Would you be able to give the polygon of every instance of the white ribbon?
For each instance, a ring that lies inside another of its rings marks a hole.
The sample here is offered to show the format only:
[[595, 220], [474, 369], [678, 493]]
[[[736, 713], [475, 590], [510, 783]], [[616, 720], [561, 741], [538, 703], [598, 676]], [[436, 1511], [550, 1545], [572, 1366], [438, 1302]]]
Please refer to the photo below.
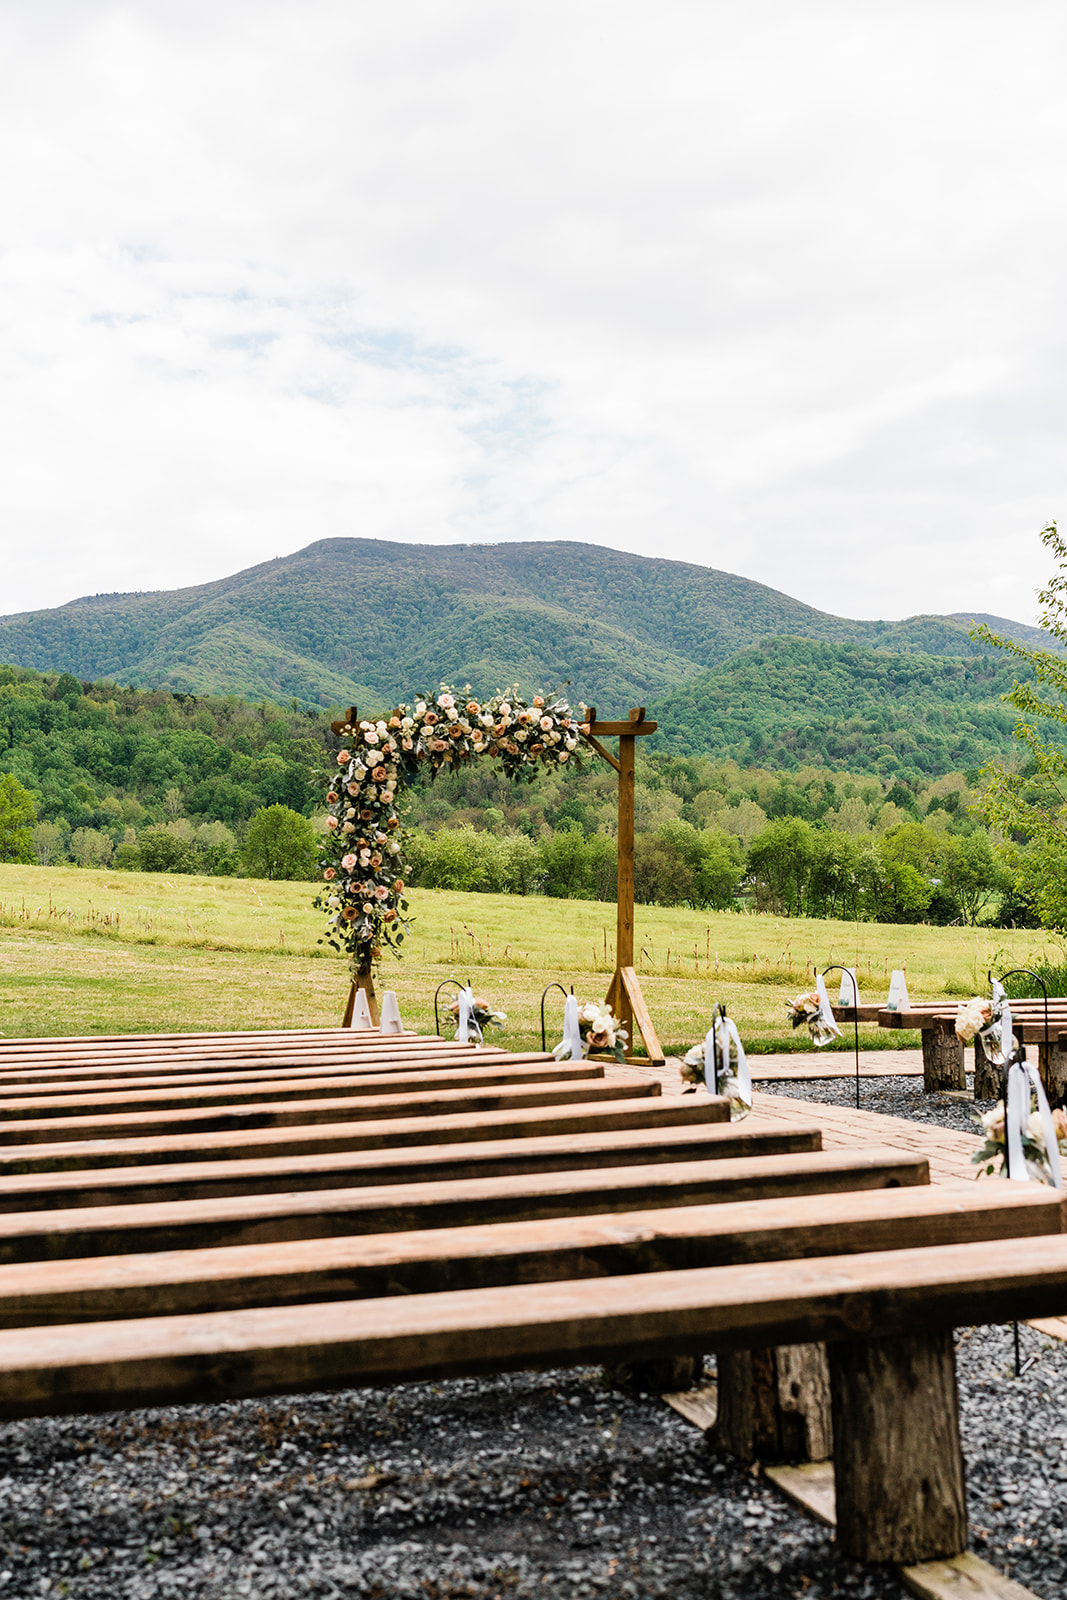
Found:
[[552, 1053], [557, 1060], [581, 1060], [585, 1054], [585, 1049], [580, 1032], [578, 1002], [576, 997], [572, 994], [566, 997], [563, 1022], [563, 1038]]
[[474, 998], [472, 988], [468, 986], [460, 990], [459, 998], [458, 1025], [456, 1037], [457, 1042], [470, 1043], [472, 1038], [477, 1044], [482, 1044], [482, 1031], [474, 1016]]
[[832, 1036], [841, 1037], [841, 1031], [837, 1024], [828, 996], [823, 975], [819, 973], [816, 977], [816, 990], [819, 1001], [819, 1011], [816, 1019], [830, 1032]]
[[[716, 1016], [713, 1031], [718, 1034], [721, 1064], [720, 1083], [732, 1078], [737, 1086], [737, 1096], [747, 1107], [751, 1108], [752, 1098], [751, 1078], [746, 1055], [735, 1024], [731, 1018]], [[736, 1048], [736, 1071], [731, 1070], [731, 1044]]]
[[1055, 1128], [1046, 1094], [1038, 1072], [1031, 1064], [1024, 1062], [1013, 1064], [1009, 1072], [1005, 1120], [1009, 1170], [1012, 1181], [1031, 1181], [1027, 1171], [1021, 1133], [1030, 1118], [1031, 1089], [1036, 1094], [1038, 1110], [1041, 1119], [1046, 1155], [1054, 1188], [1062, 1190], [1062, 1170]]
[[1003, 1063], [1007, 1063], [1010, 1059], [1013, 1048], [1013, 1022], [1010, 1008], [1003, 987], [999, 981], [991, 979], [991, 997], [993, 1008], [1001, 1005], [1000, 1037]]
[[400, 1015], [397, 996], [395, 991], [384, 991], [382, 996], [380, 1018], [380, 1032], [384, 1035], [403, 1033], [403, 1026]]
[[714, 1023], [707, 1033], [704, 1042], [704, 1083], [708, 1093], [713, 1095], [717, 1093], [716, 1050], [716, 1032]]

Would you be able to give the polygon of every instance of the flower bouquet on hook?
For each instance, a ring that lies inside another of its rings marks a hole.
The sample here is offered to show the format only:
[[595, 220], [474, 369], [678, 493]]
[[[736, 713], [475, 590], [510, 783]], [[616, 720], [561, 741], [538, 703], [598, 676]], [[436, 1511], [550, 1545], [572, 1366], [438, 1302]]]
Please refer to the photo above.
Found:
[[[1007, 1135], [1004, 1103], [1001, 1099], [993, 1109], [980, 1115], [976, 1114], [973, 1120], [984, 1130], [985, 1142], [972, 1157], [972, 1163], [980, 1167], [979, 1176], [1006, 1176]], [[1053, 1180], [1046, 1143], [1043, 1117], [1031, 1101], [1032, 1107], [1029, 1117], [1020, 1130], [1022, 1147], [1027, 1175], [1031, 1180], [1052, 1186]], [[1050, 1113], [1060, 1155], [1067, 1161], [1067, 1111], [1058, 1107]]]
[[[1001, 1024], [1003, 1013], [1003, 1000], [976, 996], [958, 1005], [954, 1029], [956, 1035], [964, 1045], [972, 1043], [976, 1037], [980, 1039], [989, 1061], [995, 1066], [1003, 1067], [1006, 1060], [1003, 1048]], [[1013, 1037], [1013, 1049], [1019, 1042]]]
[[[492, 1007], [488, 1001], [480, 997], [474, 997], [471, 1015], [480, 1030], [484, 1031], [487, 1027], [494, 1027], [503, 1030], [507, 1020], [507, 1014]], [[451, 1003], [449, 1009], [452, 1016], [459, 1022], [461, 1007], [460, 997], [458, 995]]]
[[806, 1023], [812, 1042], [816, 1048], [821, 1048], [842, 1036], [831, 1012], [828, 1016], [818, 989], [795, 996], [793, 1000], [785, 1002], [789, 1019], [794, 1030]]
[[741, 1120], [751, 1112], [752, 1093], [751, 1080], [746, 1056], [735, 1026], [730, 1019], [717, 1014], [704, 1040], [693, 1046], [683, 1057], [681, 1072], [684, 1093], [692, 1093], [702, 1084], [710, 1094], [724, 1097], [729, 1101], [731, 1121]]
[[586, 1054], [612, 1052], [619, 1063], [625, 1062], [625, 1049], [628, 1042], [628, 1033], [609, 1005], [595, 1002], [590, 1002], [579, 1008], [579, 1027]]

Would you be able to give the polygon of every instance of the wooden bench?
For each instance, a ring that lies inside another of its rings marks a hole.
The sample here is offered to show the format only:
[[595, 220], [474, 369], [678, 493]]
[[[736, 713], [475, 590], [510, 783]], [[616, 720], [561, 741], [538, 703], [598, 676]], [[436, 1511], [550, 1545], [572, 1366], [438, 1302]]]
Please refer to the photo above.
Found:
[[99, 1097], [98, 1103], [82, 1102], [74, 1115], [61, 1100], [5, 1101], [0, 1122], [0, 1146], [85, 1138], [134, 1136], [154, 1132], [214, 1132], [232, 1128], [301, 1126], [314, 1123], [376, 1121], [464, 1112], [470, 1113], [583, 1103], [639, 1100], [658, 1096], [661, 1088], [655, 1080], [606, 1083], [581, 1079], [567, 1083], [526, 1086], [507, 1085], [473, 1089], [410, 1088], [404, 1093], [351, 1095], [324, 1090], [320, 1098], [300, 1092], [293, 1098], [234, 1100], [224, 1095], [215, 1103], [208, 1100], [182, 1109], [126, 1110], [121, 1095]]
[[[929, 1092], [966, 1089], [964, 1045], [955, 1034], [958, 1001], [947, 1000], [935, 1002], [914, 1002], [905, 1011], [891, 1011], [879, 1005], [834, 1006], [835, 1017], [840, 1021], [876, 1021], [881, 1029], [918, 1030], [921, 1034], [925, 1089]], [[1048, 1045], [1045, 1038], [1045, 1005], [1043, 999], [1016, 999], [1010, 1001], [1014, 1033], [1025, 1043], [1037, 1046], [1039, 1069], [1053, 1107], [1067, 1103], [1067, 997], [1050, 997], [1048, 1008]], [[1000, 1093], [1001, 1071], [988, 1065], [981, 1039], [974, 1039], [976, 1098], [993, 1098]]]
[[[102, 1190], [91, 1183], [66, 1194], [68, 1205], [0, 1212], [0, 1263], [332, 1236], [639, 1209], [859, 1190], [926, 1183], [927, 1162], [894, 1151], [873, 1149], [860, 1156], [820, 1152], [577, 1169], [425, 1181], [425, 1168], [413, 1182], [411, 1168], [397, 1164], [384, 1183], [371, 1184], [365, 1172], [278, 1175], [274, 1186], [251, 1192], [243, 1172], [219, 1173], [217, 1164], [183, 1180], [182, 1198], [139, 1199], [137, 1188]], [[339, 1187], [335, 1178], [357, 1180], [349, 1186]], [[162, 1182], [153, 1195], [167, 1192]]]
[[915, 1562], [957, 1554], [967, 1541], [963, 1460], [959, 1442], [952, 1329], [957, 1326], [1067, 1312], [1067, 1235], [545, 1283], [533, 1295], [526, 1285], [0, 1331], [0, 1409], [9, 1417], [217, 1400], [337, 1387], [466, 1376], [684, 1350], [739, 1349], [820, 1340], [828, 1343], [832, 1386], [838, 1542], [846, 1554], [863, 1560]]
[[222, 1160], [232, 1157], [277, 1156], [487, 1141], [519, 1141], [562, 1134], [663, 1129], [726, 1122], [728, 1109], [724, 1101], [702, 1096], [583, 1102], [573, 1104], [361, 1122], [306, 1123], [278, 1128], [236, 1128], [214, 1133], [149, 1134], [145, 1136], [56, 1140], [0, 1147], [0, 1175], [43, 1170], [59, 1171], [174, 1162], [187, 1159]]

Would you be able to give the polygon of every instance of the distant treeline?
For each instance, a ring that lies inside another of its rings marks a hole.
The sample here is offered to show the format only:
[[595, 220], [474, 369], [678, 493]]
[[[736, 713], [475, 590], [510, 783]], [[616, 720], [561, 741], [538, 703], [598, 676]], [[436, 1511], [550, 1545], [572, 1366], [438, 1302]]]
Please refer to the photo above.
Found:
[[[642, 903], [766, 909], [780, 914], [939, 921], [1027, 921], [1031, 914], [1013, 889], [1018, 858], [999, 850], [969, 813], [981, 781], [977, 768], [910, 781], [804, 765], [784, 772], [656, 751], [638, 761], [636, 893]], [[310, 818], [319, 813], [328, 715], [263, 702], [82, 683], [71, 675], [0, 666], [0, 775], [11, 774], [34, 800], [32, 851], [38, 861], [174, 872], [239, 872], [249, 822], [262, 808], [281, 805]], [[579, 770], [548, 771], [533, 784], [511, 783], [487, 760], [407, 792], [408, 879], [417, 886], [611, 900], [615, 891], [616, 776], [590, 752]]]

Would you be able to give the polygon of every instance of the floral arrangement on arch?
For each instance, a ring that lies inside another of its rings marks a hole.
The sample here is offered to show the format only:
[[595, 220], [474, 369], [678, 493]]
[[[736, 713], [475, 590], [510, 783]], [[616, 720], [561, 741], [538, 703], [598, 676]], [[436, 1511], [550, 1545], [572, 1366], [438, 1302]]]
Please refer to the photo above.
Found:
[[498, 693], [485, 702], [473, 697], [469, 685], [459, 692], [444, 684], [435, 696], [419, 695], [411, 705], [401, 703], [385, 718], [341, 724], [342, 748], [337, 751], [328, 777], [326, 831], [320, 861], [323, 885], [313, 904], [327, 914], [326, 944], [350, 954], [353, 970], [368, 970], [387, 948], [398, 956], [407, 930], [403, 847], [397, 800], [407, 779], [423, 766], [434, 776], [484, 755], [498, 760], [509, 776], [532, 779], [538, 766], [568, 763], [580, 742], [579, 719], [562, 696], [537, 696], [528, 704], [514, 692]]

